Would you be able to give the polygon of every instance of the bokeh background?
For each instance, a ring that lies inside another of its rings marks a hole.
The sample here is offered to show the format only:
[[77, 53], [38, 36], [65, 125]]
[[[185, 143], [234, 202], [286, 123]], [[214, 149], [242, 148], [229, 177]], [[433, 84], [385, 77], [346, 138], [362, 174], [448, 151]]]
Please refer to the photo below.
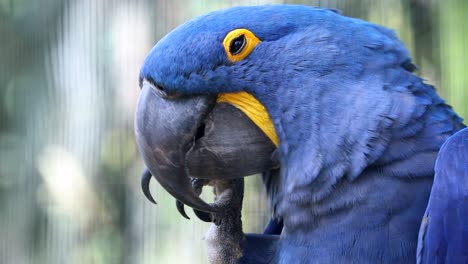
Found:
[[[252, 5], [270, 3], [296, 3], [341, 9], [345, 15], [361, 18], [393, 28], [408, 47], [415, 61], [420, 67], [419, 74], [435, 86], [460, 115], [468, 117], [468, 33], [468, 0], [393, 0], [251, 1], [113, 0], [0, 0], [0, 263], [173, 263], [207, 263], [202, 237], [209, 226], [192, 216], [192, 221], [184, 220], [176, 210], [174, 200], [155, 182], [150, 186], [159, 204], [155, 207], [142, 196], [139, 184], [143, 164], [137, 152], [133, 134], [133, 115], [139, 91], [137, 84], [139, 68], [146, 54], [158, 39], [183, 22], [205, 12], [237, 5]], [[247, 179], [245, 205], [243, 215], [244, 227], [247, 232], [260, 232], [270, 215], [259, 178], [254, 176]]]

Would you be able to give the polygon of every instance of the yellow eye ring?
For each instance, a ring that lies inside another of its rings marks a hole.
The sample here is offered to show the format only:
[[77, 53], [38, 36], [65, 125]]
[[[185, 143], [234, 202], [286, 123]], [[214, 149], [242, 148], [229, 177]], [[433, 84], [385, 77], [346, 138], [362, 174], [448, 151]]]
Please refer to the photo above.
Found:
[[228, 59], [233, 62], [237, 62], [247, 57], [253, 50], [261, 41], [261, 40], [256, 37], [252, 32], [246, 29], [240, 28], [242, 29], [236, 29], [228, 33], [224, 39], [223, 43]]

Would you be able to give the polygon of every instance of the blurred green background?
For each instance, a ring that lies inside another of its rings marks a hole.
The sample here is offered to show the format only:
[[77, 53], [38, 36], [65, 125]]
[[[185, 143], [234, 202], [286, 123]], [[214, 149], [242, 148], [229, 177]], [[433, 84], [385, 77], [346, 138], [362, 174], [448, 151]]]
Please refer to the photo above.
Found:
[[[468, 56], [468, 1], [395, 0], [379, 1], [366, 0], [278, 1], [230, 1], [208, 0], [200, 1], [164, 0], [73, 0], [0, 0], [0, 263], [206, 263], [203, 236], [209, 225], [200, 221], [189, 211], [192, 221], [184, 220], [176, 210], [174, 200], [155, 182], [150, 186], [159, 204], [155, 207], [143, 197], [139, 184], [143, 164], [137, 152], [133, 134], [133, 115], [139, 91], [137, 83], [139, 68], [146, 54], [158, 39], [176, 26], [197, 15], [210, 11], [236, 5], [249, 5], [271, 3], [296, 3], [341, 9], [345, 15], [362, 18], [395, 29], [407, 46], [420, 69], [418, 73], [435, 86], [460, 115], [468, 117], [468, 70], [467, 66]], [[247, 232], [260, 232], [268, 219], [269, 213], [259, 177], [249, 177], [246, 184], [246, 195], [243, 215], [244, 227]]]

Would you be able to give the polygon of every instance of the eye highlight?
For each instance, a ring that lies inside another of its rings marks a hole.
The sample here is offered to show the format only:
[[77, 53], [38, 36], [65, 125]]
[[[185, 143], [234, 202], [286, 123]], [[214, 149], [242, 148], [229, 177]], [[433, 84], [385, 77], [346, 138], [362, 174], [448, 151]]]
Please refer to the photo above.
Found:
[[247, 57], [253, 50], [261, 41], [250, 31], [246, 29], [235, 29], [227, 34], [223, 41], [223, 45], [226, 51], [227, 57], [230, 61], [235, 62], [239, 61]]
[[236, 55], [241, 52], [243, 48], [245, 45], [246, 40], [245, 39], [245, 35], [240, 35], [232, 40], [229, 47], [229, 51], [232, 55]]

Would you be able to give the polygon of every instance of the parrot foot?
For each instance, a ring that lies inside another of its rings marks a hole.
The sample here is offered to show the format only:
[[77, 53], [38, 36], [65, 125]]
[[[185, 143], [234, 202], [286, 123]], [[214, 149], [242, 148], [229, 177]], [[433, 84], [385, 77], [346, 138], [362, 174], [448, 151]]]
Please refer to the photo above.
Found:
[[[239, 216], [242, 207], [243, 189], [243, 178], [231, 180], [212, 180], [193, 178], [192, 181], [192, 187], [196, 194], [200, 195], [204, 186], [209, 185], [214, 186], [215, 202], [213, 205], [221, 209], [221, 211], [226, 213], [210, 213], [194, 209], [193, 210], [196, 216], [201, 220], [205, 222], [212, 222], [216, 225], [220, 225], [223, 220], [228, 216], [232, 216], [233, 209], [238, 212]], [[177, 209], [182, 216], [187, 219], [191, 219], [186, 215], [184, 204], [176, 199], [176, 205]]]
[[244, 234], [242, 229], [241, 212], [243, 199], [244, 185], [244, 178], [239, 179], [211, 181], [210, 184], [214, 186], [215, 198], [214, 206], [221, 208], [220, 213], [212, 213], [211, 218], [213, 223], [204, 238], [207, 246], [207, 252], [210, 263], [237, 263], [242, 255], [241, 244], [244, 238]]
[[[219, 225], [222, 220], [224, 215], [229, 214], [234, 208], [240, 212], [242, 206], [243, 190], [243, 178], [239, 179], [231, 180], [210, 180], [194, 178], [192, 181], [192, 185], [195, 192], [199, 195], [201, 194], [203, 186], [209, 185], [214, 187], [215, 201], [214, 206], [220, 209], [223, 213], [209, 213], [195, 209], [194, 210], [195, 214], [203, 221], [208, 222], [212, 222]], [[184, 205], [179, 201], [177, 201], [177, 206], [180, 213], [184, 216], [185, 212]]]
[[[192, 187], [197, 194], [200, 195], [204, 186], [209, 184], [210, 182], [210, 180], [205, 179], [193, 178], [192, 181]], [[206, 212], [195, 209], [193, 209], [194, 212], [197, 217], [201, 220], [205, 222], [212, 222], [211, 214]]]
[[213, 185], [214, 189], [215, 197], [215, 201], [214, 205], [218, 208], [221, 208], [220, 213], [213, 213], [211, 214], [214, 224], [218, 226], [227, 221], [229, 222], [234, 220], [239, 219], [239, 224], [241, 224], [240, 219], [242, 206], [244, 186], [244, 178], [239, 179], [225, 180], [221, 180], [211, 181], [211, 185]]
[[[211, 180], [192, 178], [192, 186], [196, 194], [200, 195], [204, 186], [209, 185], [214, 187], [215, 201], [212, 205], [220, 209], [220, 213], [209, 213], [194, 209], [194, 213], [204, 222], [213, 222], [204, 238], [206, 243], [209, 262], [213, 264], [237, 263], [242, 256], [241, 244], [244, 238], [242, 227], [241, 215], [244, 187], [244, 179], [218, 180]], [[176, 201], [177, 208], [184, 217], [188, 218], [185, 212], [184, 205], [181, 201]]]
[[[205, 179], [192, 178], [192, 187], [194, 190], [196, 194], [200, 195], [202, 191], [203, 186], [208, 185], [210, 181]], [[212, 222], [211, 215], [211, 214], [206, 212], [195, 209], [193, 209], [194, 212], [197, 217], [201, 220], [205, 222]], [[185, 218], [190, 220], [190, 219], [186, 213], [184, 204], [180, 201], [176, 199], [176, 205], [177, 209], [181, 215]]]

